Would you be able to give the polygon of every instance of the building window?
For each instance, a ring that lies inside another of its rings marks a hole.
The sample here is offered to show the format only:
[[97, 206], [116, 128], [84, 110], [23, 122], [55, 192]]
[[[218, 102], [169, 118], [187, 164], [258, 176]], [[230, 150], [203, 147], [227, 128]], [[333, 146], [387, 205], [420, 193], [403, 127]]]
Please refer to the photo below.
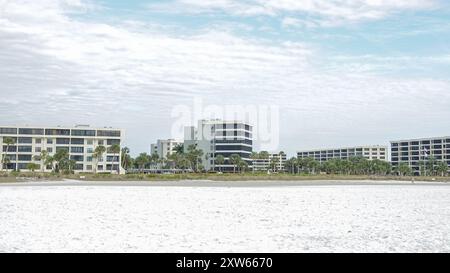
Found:
[[32, 157], [31, 155], [18, 155], [18, 160], [21, 161], [31, 161]]
[[17, 134], [17, 128], [0, 128], [0, 134]]
[[93, 145], [93, 140], [92, 139], [88, 139], [87, 141], [87, 145]]
[[36, 145], [37, 144], [41, 144], [42, 140], [43, 139], [38, 138], [36, 139], [35, 140]]
[[93, 148], [87, 148], [87, 153], [93, 153]]
[[116, 137], [120, 137], [120, 131], [114, 130], [98, 130], [97, 132], [97, 136]]
[[98, 145], [104, 145], [104, 141], [102, 140], [98, 140]]
[[72, 138], [71, 140], [71, 144], [80, 145], [84, 145], [84, 139], [82, 138]]
[[18, 143], [27, 144], [31, 144], [32, 142], [32, 138], [30, 137], [19, 137], [18, 139]]
[[71, 155], [70, 158], [71, 160], [78, 161], [84, 161], [84, 157], [81, 155]]
[[73, 153], [84, 153], [84, 148], [82, 147], [71, 147], [70, 152]]
[[41, 147], [35, 147], [35, 152], [41, 152]]
[[18, 146], [18, 152], [32, 152], [32, 146]]
[[73, 136], [95, 136], [95, 130], [80, 130], [72, 129], [71, 134]]
[[92, 169], [92, 165], [86, 165], [86, 170], [91, 171]]
[[57, 138], [56, 140], [56, 144], [61, 144], [59, 145], [63, 144], [62, 145], [66, 144], [70, 144], [70, 139], [68, 138]]
[[[107, 139], [107, 145], [111, 145], [118, 144], [120, 145], [120, 140], [118, 139]], [[168, 147], [167, 149], [169, 149]]]
[[53, 144], [53, 139], [49, 138], [47, 140], [47, 144]]
[[45, 131], [45, 135], [58, 135], [69, 136], [70, 134], [70, 130], [68, 129], [46, 129]]
[[53, 151], [54, 150], [50, 147], [47, 147], [47, 151], [48, 153], [52, 153]]
[[44, 129], [28, 128], [19, 128], [19, 134], [32, 135], [44, 135]]
[[86, 159], [86, 161], [91, 162], [92, 162], [93, 158], [92, 156], [87, 156]]

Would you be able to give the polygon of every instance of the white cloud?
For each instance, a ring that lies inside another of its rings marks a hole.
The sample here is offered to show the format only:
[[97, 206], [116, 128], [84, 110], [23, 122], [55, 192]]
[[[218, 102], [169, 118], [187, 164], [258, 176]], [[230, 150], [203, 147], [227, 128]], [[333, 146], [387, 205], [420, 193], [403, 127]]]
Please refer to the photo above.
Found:
[[[205, 103], [228, 104], [278, 104], [282, 110], [282, 149], [291, 152], [315, 143], [350, 144], [359, 141], [364, 136], [368, 141], [382, 138], [373, 131], [385, 132], [392, 129], [391, 134], [407, 133], [415, 122], [424, 122], [438, 116], [449, 116], [448, 103], [450, 98], [448, 81], [428, 79], [414, 79], [376, 76], [367, 73], [335, 69], [325, 71], [314, 65], [320, 53], [310, 46], [299, 43], [287, 42], [276, 44], [266, 41], [241, 38], [224, 31], [209, 30], [197, 35], [170, 35], [146, 23], [129, 22], [119, 25], [83, 21], [67, 15], [83, 9], [81, 1], [69, 2], [47, 1], [45, 11], [33, 1], [2, 1], [0, 25], [0, 86], [0, 124], [23, 123], [52, 125], [59, 124], [90, 123], [127, 128], [127, 140], [135, 152], [149, 150], [148, 145], [157, 138], [169, 137], [171, 121], [169, 115], [173, 105], [183, 103], [190, 105], [192, 97], [202, 97]], [[445, 120], [437, 119], [433, 124], [427, 123], [421, 127], [422, 132], [433, 132], [449, 126]], [[420, 116], [416, 114], [417, 106], [424, 110]]]
[[[224, 12], [238, 16], [252, 16], [259, 15], [278, 16], [285, 17], [287, 13], [291, 18], [284, 20], [292, 21], [295, 16], [307, 15], [307, 18], [302, 20], [302, 24], [307, 21], [320, 22], [320, 26], [332, 26], [369, 20], [376, 20], [384, 18], [394, 13], [411, 10], [421, 10], [439, 7], [439, 0], [433, 0], [426, 1], [418, 0], [398, 0], [394, 1], [386, 0], [281, 0], [213, 0], [208, 1], [198, 0], [173, 0], [175, 1], [148, 5], [151, 10], [156, 11], [186, 13], [211, 13]], [[296, 26], [299, 24], [292, 24], [291, 25]]]

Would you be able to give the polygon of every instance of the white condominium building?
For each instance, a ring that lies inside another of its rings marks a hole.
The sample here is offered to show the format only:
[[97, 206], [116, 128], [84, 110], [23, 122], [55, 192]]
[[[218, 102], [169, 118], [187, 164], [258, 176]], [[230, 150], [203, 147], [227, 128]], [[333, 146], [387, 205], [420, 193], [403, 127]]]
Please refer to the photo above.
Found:
[[382, 146], [377, 145], [373, 146], [362, 146], [342, 148], [326, 149], [322, 149], [303, 151], [297, 152], [297, 158], [305, 158], [309, 157], [314, 159], [320, 162], [324, 162], [330, 159], [338, 158], [341, 159], [348, 159], [352, 157], [361, 157], [365, 158], [369, 160], [380, 159], [378, 160], [388, 161], [388, 151], [387, 146]]
[[[6, 170], [27, 171], [29, 163], [41, 164], [40, 160], [35, 160], [35, 156], [39, 156], [44, 149], [51, 156], [62, 149], [67, 151], [71, 160], [75, 161], [74, 171], [77, 173], [86, 172], [108, 172], [117, 173], [118, 169], [122, 174], [124, 171], [120, 166], [120, 152], [117, 154], [112, 153], [109, 149], [112, 145], [117, 144], [121, 145], [121, 141], [123, 134], [122, 129], [102, 128], [91, 128], [87, 125], [80, 125], [73, 127], [48, 127], [26, 126], [0, 126], [0, 141], [2, 148], [0, 155], [0, 164], [4, 162], [3, 158], [8, 157], [7, 163], [3, 164], [1, 169]], [[93, 154], [97, 146], [103, 146], [107, 149], [102, 157], [97, 160], [93, 159]], [[5, 145], [5, 140], [9, 138], [13, 140], [13, 144]], [[44, 171], [51, 172], [53, 166], [45, 166]]]
[[182, 145], [184, 141], [178, 141], [173, 139], [169, 139], [165, 140], [159, 139], [156, 144], [151, 144], [151, 154], [155, 154], [154, 153], [158, 154], [159, 158], [162, 158], [167, 159], [167, 157], [175, 152], [174, 148], [178, 145]]
[[[250, 167], [251, 163], [250, 156], [252, 152], [252, 126], [240, 121], [225, 121], [217, 119], [212, 120], [200, 120], [198, 123], [198, 127], [190, 126], [185, 128], [184, 150], [186, 152], [190, 145], [195, 145], [203, 151], [202, 164], [207, 171], [213, 170], [220, 171], [229, 172], [233, 171], [233, 165], [230, 161], [230, 156], [237, 153]], [[215, 161], [216, 156], [221, 155], [226, 159], [224, 163], [219, 165]]]
[[421, 175], [421, 162], [427, 161], [431, 158], [433, 158], [437, 161], [445, 162], [450, 168], [450, 136], [447, 137], [441, 137], [427, 138], [403, 140], [391, 141], [391, 162], [394, 167], [402, 163], [406, 163], [412, 168], [414, 175]]
[[278, 153], [274, 154], [269, 154], [269, 158], [264, 158], [253, 159], [252, 162], [252, 167], [254, 171], [261, 171], [274, 170], [278, 172], [282, 172], [285, 171], [285, 163], [287, 159], [287, 155], [285, 154], [281, 154]]

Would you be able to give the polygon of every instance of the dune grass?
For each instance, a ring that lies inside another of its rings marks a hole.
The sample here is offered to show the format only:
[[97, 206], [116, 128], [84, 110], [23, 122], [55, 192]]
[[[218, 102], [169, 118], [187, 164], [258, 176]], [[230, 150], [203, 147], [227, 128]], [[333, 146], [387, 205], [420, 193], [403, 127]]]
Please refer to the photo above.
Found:
[[69, 174], [67, 175], [55, 173], [23, 172], [0, 172], [0, 182], [42, 181], [60, 181], [66, 179], [70, 179], [90, 181], [168, 181], [191, 180], [233, 181], [288, 180], [377, 180], [410, 181], [413, 179], [417, 181], [450, 181], [450, 177], [415, 177], [405, 176], [403, 177], [397, 176], [338, 175], [333, 175], [319, 174], [315, 175], [305, 174], [293, 174], [281, 173], [277, 174], [257, 173], [228, 173], [224, 174], [208, 173], [195, 173], [173, 174], [128, 174], [124, 175], [110, 174]]

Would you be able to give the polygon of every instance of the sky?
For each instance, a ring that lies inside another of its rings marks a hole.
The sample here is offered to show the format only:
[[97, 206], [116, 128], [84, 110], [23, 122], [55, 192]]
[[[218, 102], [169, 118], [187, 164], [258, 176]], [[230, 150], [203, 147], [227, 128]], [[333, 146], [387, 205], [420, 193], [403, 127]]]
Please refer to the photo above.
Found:
[[179, 105], [193, 107], [195, 100], [201, 100], [204, 105], [271, 105], [279, 108], [279, 149], [292, 156], [299, 150], [361, 145], [388, 145], [390, 140], [450, 135], [450, 1], [440, 0], [220, 0], [121, 1], [93, 0], [0, 0], [0, 125], [70, 126], [78, 124], [124, 128], [125, 142], [134, 155], [151, 150], [149, 145], [158, 139], [171, 138], [174, 121], [173, 108]]

